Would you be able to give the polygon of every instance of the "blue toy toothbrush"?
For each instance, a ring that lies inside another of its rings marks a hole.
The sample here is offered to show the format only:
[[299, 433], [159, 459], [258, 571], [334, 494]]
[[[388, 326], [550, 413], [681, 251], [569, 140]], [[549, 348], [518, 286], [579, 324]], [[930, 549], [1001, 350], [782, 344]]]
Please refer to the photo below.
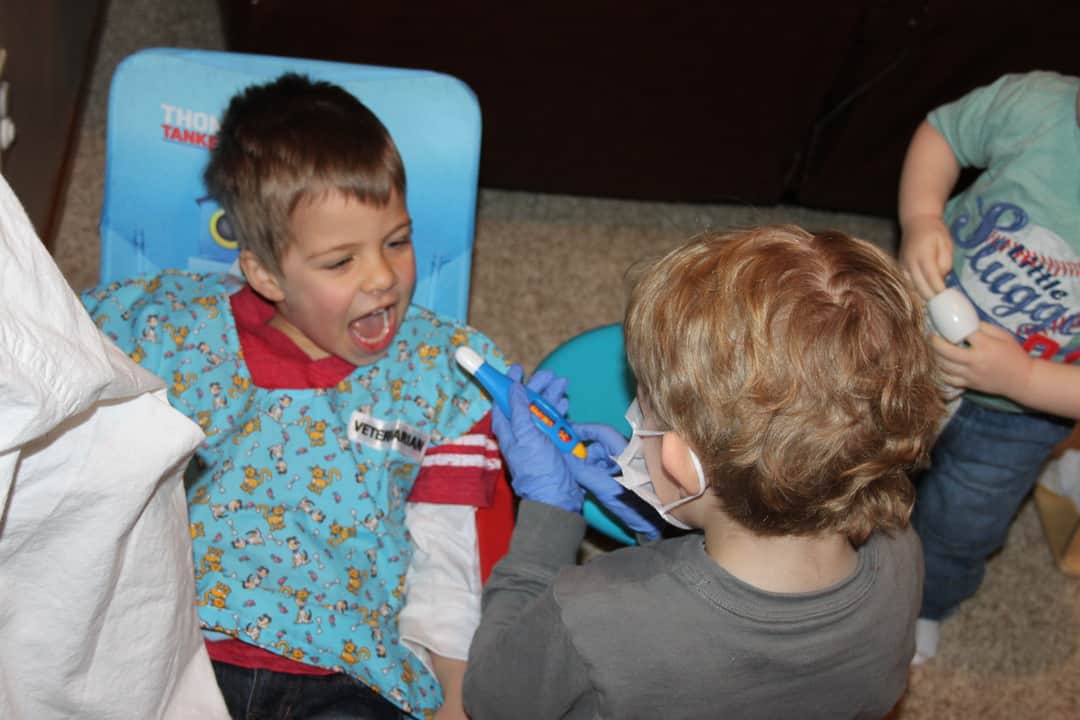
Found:
[[[565, 418], [537, 393], [526, 388], [530, 410], [536, 425], [550, 437], [562, 452], [568, 452], [582, 459], [586, 458], [586, 448]], [[513, 380], [485, 362], [475, 350], [466, 346], [460, 346], [455, 353], [456, 361], [479, 382], [506, 416], [510, 416], [508, 393]]]

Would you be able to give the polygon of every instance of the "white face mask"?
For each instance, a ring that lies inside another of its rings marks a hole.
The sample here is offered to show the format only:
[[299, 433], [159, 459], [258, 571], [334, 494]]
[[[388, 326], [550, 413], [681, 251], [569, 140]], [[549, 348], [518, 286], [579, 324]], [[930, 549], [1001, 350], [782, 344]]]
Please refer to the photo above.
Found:
[[632, 435], [627, 446], [619, 456], [614, 459], [621, 469], [623, 475], [613, 478], [623, 487], [635, 494], [650, 506], [654, 508], [665, 521], [676, 527], [687, 530], [693, 529], [670, 514], [671, 510], [700, 497], [706, 492], [707, 485], [699, 459], [691, 449], [690, 456], [699, 479], [699, 489], [697, 493], [665, 505], [660, 500], [656, 493], [647, 469], [641, 437], [662, 436], [666, 432], [639, 429], [644, 419], [636, 398], [628, 408], [625, 417], [632, 430]]

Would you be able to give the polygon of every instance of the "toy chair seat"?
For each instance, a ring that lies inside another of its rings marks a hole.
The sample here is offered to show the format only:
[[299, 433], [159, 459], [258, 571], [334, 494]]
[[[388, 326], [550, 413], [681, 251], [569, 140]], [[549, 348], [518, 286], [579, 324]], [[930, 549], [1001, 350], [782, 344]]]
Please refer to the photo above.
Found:
[[211, 51], [157, 48], [134, 53], [119, 64], [112, 79], [108, 109], [105, 186], [101, 226], [101, 283], [167, 268], [203, 272], [229, 269], [237, 255], [236, 243], [222, 209], [207, 196], [202, 176], [226, 103], [238, 90], [291, 71], [334, 82], [360, 98], [384, 123], [399, 148], [407, 173], [407, 203], [412, 217], [418, 278], [413, 302], [462, 321], [466, 321], [477, 195], [481, 124], [479, 106], [473, 93], [461, 80], [436, 72]]
[[[635, 396], [636, 382], [626, 361], [621, 324], [611, 324], [588, 330], [562, 343], [538, 364], [538, 368], [550, 370], [569, 379], [567, 396], [570, 402], [568, 418], [580, 423], [605, 423], [613, 426], [629, 437], [631, 430], [624, 417], [625, 411]], [[593, 528], [612, 539], [625, 544], [636, 544], [635, 538], [626, 527], [591, 498], [587, 497], [583, 510], [586, 522]]]

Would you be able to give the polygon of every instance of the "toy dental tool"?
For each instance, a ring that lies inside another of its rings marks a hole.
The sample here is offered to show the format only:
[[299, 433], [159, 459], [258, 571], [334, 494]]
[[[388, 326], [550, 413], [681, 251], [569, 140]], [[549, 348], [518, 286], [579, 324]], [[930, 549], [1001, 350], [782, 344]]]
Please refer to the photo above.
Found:
[[[582, 459], [586, 459], [586, 448], [565, 418], [538, 394], [526, 387], [530, 410], [535, 424], [550, 437], [562, 452], [568, 452]], [[506, 416], [510, 416], [508, 397], [509, 389], [513, 381], [507, 376], [485, 362], [475, 350], [466, 346], [462, 346], [457, 349], [455, 356], [457, 362], [479, 382]]]
[[927, 306], [932, 323], [939, 333], [948, 341], [954, 343], [959, 343], [978, 329], [979, 323], [978, 315], [974, 306], [962, 291], [955, 287], [949, 287], [929, 300]]

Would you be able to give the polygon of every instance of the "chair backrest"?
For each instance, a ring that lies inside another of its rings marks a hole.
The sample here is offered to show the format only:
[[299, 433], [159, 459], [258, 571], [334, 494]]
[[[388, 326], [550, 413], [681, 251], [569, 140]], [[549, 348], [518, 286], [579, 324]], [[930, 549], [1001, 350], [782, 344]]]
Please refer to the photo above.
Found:
[[241, 89], [291, 71], [339, 84], [366, 104], [388, 128], [403, 158], [407, 176], [407, 202], [413, 222], [418, 278], [413, 302], [463, 321], [467, 319], [471, 259], [474, 235], [481, 127], [479, 104], [471, 90], [460, 80], [437, 72], [209, 51], [159, 48], [138, 51], [121, 62], [114, 73], [109, 96], [104, 204], [101, 223], [101, 283], [168, 268], [205, 271], [229, 269], [236, 257], [236, 246], [219, 205], [208, 198], [202, 176], [221, 116], [230, 97]]

